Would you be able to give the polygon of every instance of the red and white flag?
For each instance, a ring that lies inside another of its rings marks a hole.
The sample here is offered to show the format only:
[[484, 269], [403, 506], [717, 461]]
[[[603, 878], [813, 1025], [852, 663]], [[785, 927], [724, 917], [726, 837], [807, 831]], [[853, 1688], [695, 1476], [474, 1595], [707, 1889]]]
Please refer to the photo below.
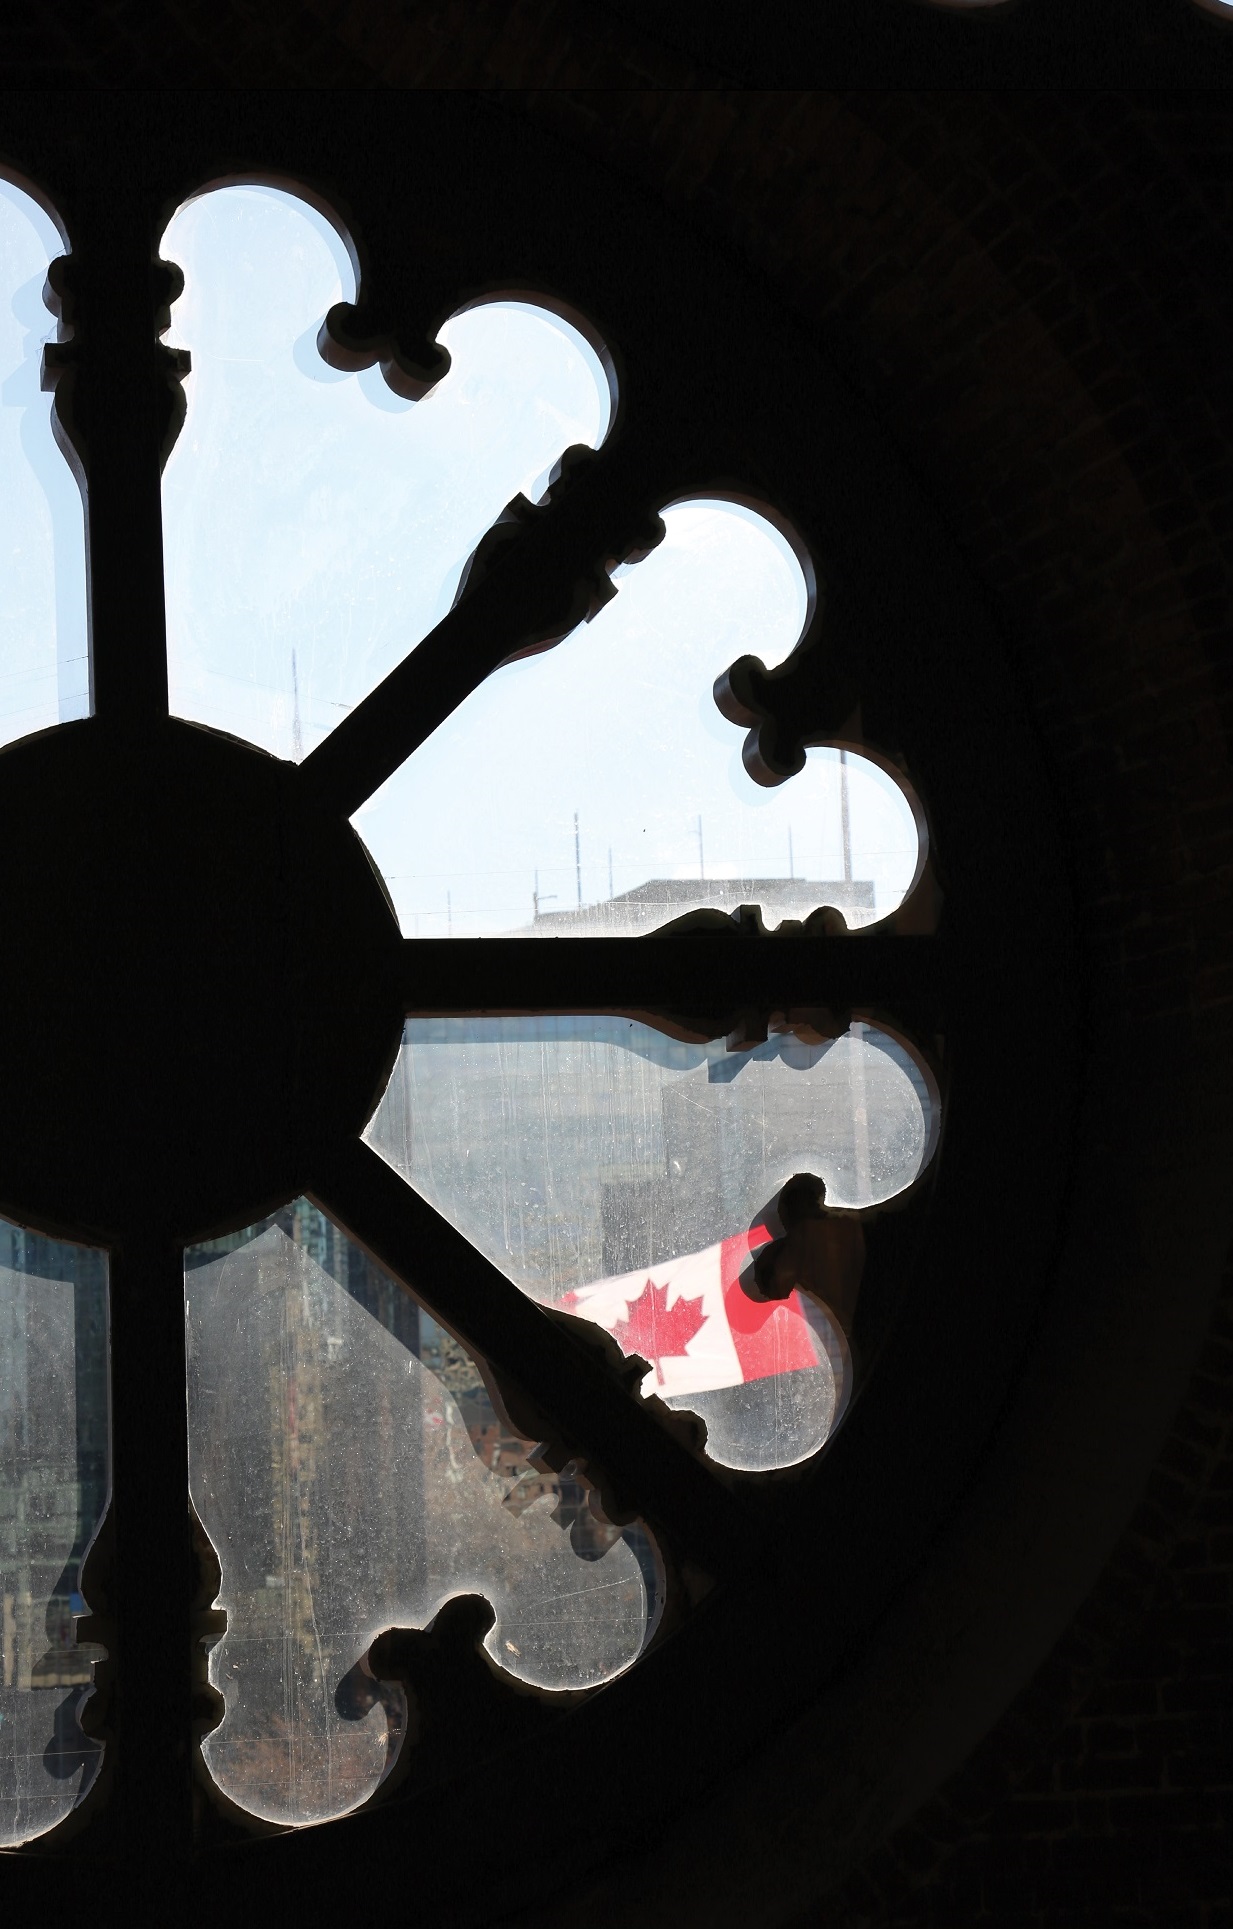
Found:
[[720, 1389], [753, 1380], [817, 1366], [823, 1352], [796, 1291], [783, 1300], [759, 1302], [748, 1297], [739, 1281], [751, 1253], [772, 1238], [766, 1227], [759, 1226], [696, 1253], [582, 1287], [559, 1302], [562, 1309], [601, 1325], [610, 1332], [626, 1355], [636, 1354], [649, 1361], [652, 1369], [642, 1382], [642, 1394], [681, 1395]]

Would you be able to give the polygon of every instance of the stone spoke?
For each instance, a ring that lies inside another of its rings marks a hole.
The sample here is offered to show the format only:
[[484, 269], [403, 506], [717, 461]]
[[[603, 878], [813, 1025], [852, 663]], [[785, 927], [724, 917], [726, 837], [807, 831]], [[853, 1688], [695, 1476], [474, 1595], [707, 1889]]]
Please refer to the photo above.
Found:
[[188, 356], [157, 344], [156, 309], [175, 285], [175, 272], [163, 266], [151, 273], [149, 234], [143, 221], [119, 219], [117, 199], [109, 192], [100, 202], [91, 198], [81, 207], [76, 250], [52, 264], [48, 284], [67, 339], [46, 347], [42, 385], [54, 391], [58, 439], [84, 487], [88, 528], [91, 699], [93, 712], [113, 726], [136, 730], [168, 713], [160, 478], [161, 466], [184, 406], [179, 381], [188, 368]]
[[310, 1190], [315, 1201], [383, 1266], [408, 1285], [487, 1367], [515, 1426], [580, 1461], [617, 1517], [640, 1516], [677, 1556], [687, 1557], [717, 1576], [754, 1559], [763, 1531], [731, 1489], [684, 1441], [688, 1424], [634, 1391], [639, 1373], [623, 1363], [612, 1342], [590, 1325], [531, 1301], [366, 1145], [355, 1140], [339, 1147]]
[[731, 927], [731, 935], [721, 930], [631, 938], [405, 940], [402, 949], [402, 991], [408, 1013], [617, 1013], [663, 1019], [665, 1027], [704, 1039], [728, 1034], [757, 1015], [827, 1014], [843, 1023], [853, 1013], [876, 1022], [884, 1015], [925, 1039], [944, 1025], [950, 976], [945, 941], [934, 937], [878, 933], [823, 936], [749, 937]]
[[516, 502], [512, 521], [499, 523], [476, 552], [464, 589], [454, 608], [381, 684], [338, 725], [300, 767], [321, 805], [349, 817], [502, 662], [561, 639], [607, 597], [607, 568], [657, 537], [656, 519], [646, 508], [648, 492], [628, 445], [571, 465], [542, 508]]
[[[168, 1866], [187, 1872], [192, 1826], [190, 1621], [193, 1580], [188, 1491], [182, 1255], [177, 1244], [164, 1233], [144, 1227], [123, 1238], [110, 1257], [109, 1281], [112, 1441], [112, 1488], [108, 1514], [86, 1558], [81, 1585], [92, 1613], [80, 1623], [78, 1640], [103, 1644], [108, 1658], [96, 1666], [97, 1708], [87, 1710], [86, 1726], [105, 1741], [106, 1753], [81, 1842], [87, 1853], [100, 1841], [110, 1861], [119, 1856], [138, 1896], [156, 1881], [148, 1846], [155, 1839]], [[169, 1901], [166, 1889], [147, 1898], [159, 1917]]]

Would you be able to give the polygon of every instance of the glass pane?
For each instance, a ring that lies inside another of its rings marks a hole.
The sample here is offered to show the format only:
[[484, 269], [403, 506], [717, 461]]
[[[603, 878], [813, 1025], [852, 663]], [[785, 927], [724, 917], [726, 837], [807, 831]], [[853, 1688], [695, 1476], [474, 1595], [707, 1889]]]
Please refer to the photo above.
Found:
[[171, 709], [299, 761], [450, 609], [465, 563], [503, 508], [519, 493], [538, 499], [558, 458], [571, 444], [599, 445], [609, 425], [613, 399], [599, 357], [579, 331], [547, 310], [509, 300], [472, 307], [450, 318], [437, 333], [453, 360], [446, 378], [415, 404], [392, 392], [379, 368], [342, 374], [322, 360], [316, 345], [320, 324], [333, 304], [355, 298], [355, 276], [347, 250], [329, 221], [293, 195], [264, 187], [227, 187], [187, 202], [172, 219], [160, 245], [187, 277], [169, 339], [191, 350], [186, 421], [166, 469], [163, 492]]
[[[636, 1021], [615, 1017], [409, 1019], [391, 1082], [365, 1136], [397, 1170], [529, 1296], [594, 1320], [652, 1365], [642, 1388], [705, 1418], [711, 1458], [744, 1470], [789, 1465], [817, 1451], [841, 1417], [852, 1379], [846, 1339], [838, 1318], [821, 1299], [795, 1292], [782, 1303], [758, 1300], [749, 1291], [751, 1256], [773, 1236], [775, 1197], [793, 1175], [808, 1171], [824, 1181], [829, 1206], [854, 1211], [883, 1202], [913, 1183], [930, 1154], [938, 1120], [928, 1084], [910, 1054], [885, 1034], [857, 1023], [843, 1037], [811, 1043], [785, 1034], [747, 1051], [675, 1041]], [[856, 1250], [844, 1263], [859, 1266], [857, 1222], [835, 1216], [836, 1237]]]
[[100, 1650], [76, 1643], [75, 1621], [88, 1610], [79, 1589], [82, 1559], [106, 1509], [109, 1487], [109, 1436], [107, 1388], [106, 1260], [98, 1251], [41, 1238], [0, 1220], [0, 1846], [13, 1846], [46, 1833], [70, 1812], [93, 1781], [102, 1750], [82, 1733], [78, 1720]]
[[42, 297], [49, 265], [65, 251], [52, 221], [29, 195], [0, 178], [0, 745], [57, 723], [90, 714], [82, 503], [77, 484], [54, 440], [51, 414], [52, 396], [40, 389], [42, 346], [55, 335], [55, 325]]
[[191, 1492], [195, 1508], [219, 1556], [227, 1630], [210, 1654], [210, 1678], [225, 1698], [225, 1719], [203, 1742], [210, 1773], [227, 1796], [254, 1815], [293, 1826], [324, 1821], [365, 1801], [393, 1763], [406, 1721], [402, 1691], [363, 1674], [363, 1657], [385, 1628], [426, 1628], [450, 1597], [484, 1594], [497, 1614], [484, 1646], [502, 1670], [545, 1689], [587, 1689], [613, 1678], [638, 1658], [656, 1614], [656, 1560], [641, 1529], [615, 1530], [591, 1511], [580, 1482], [541, 1470], [495, 1409], [474, 1362], [456, 1341], [316, 1209], [302, 1201], [256, 1228], [190, 1250], [186, 1262]]
[[694, 501], [665, 510], [666, 539], [640, 563], [615, 571], [616, 597], [554, 650], [504, 666], [479, 687], [356, 815], [356, 827], [385, 877], [406, 936], [637, 935], [695, 908], [759, 904], [771, 926], [831, 904], [855, 927], [886, 917], [904, 899], [916, 876], [921, 854], [916, 818], [902, 787], [872, 760], [825, 746], [808, 750], [804, 770], [775, 788], [755, 784], [740, 760], [745, 732], [723, 719], [712, 697], [715, 680], [745, 653], [775, 664], [795, 648], [807, 620], [809, 591], [789, 541], [764, 517], [731, 502]]

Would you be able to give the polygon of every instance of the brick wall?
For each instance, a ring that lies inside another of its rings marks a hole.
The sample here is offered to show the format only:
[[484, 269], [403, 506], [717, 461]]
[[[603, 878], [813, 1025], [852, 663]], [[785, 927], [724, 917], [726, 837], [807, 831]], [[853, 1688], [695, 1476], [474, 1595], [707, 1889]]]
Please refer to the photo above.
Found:
[[1152, 1929], [1222, 1929], [1233, 1920], [1230, 1892], [1230, 1826], [1233, 1803], [1233, 1269], [1230, 1263], [1217, 1315], [1187, 1398], [1135, 1518], [1096, 1589], [1047, 1663], [964, 1768], [829, 1905], [804, 1920], [846, 1929], [946, 1929], [971, 1923], [1007, 1929], [1093, 1929], [1096, 1924], [1152, 1925]]

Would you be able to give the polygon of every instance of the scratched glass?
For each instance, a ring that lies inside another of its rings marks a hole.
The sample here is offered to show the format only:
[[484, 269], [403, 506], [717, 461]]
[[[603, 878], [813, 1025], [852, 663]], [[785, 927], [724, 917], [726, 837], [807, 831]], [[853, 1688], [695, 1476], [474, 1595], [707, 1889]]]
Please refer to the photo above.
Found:
[[356, 826], [384, 875], [406, 936], [639, 936], [699, 907], [728, 912], [755, 904], [772, 927], [831, 905], [855, 928], [886, 918], [902, 903], [916, 880], [925, 855], [913, 805], [898, 780], [870, 758], [833, 746], [811, 747], [801, 771], [778, 786], [757, 784], [741, 762], [745, 731], [722, 717], [712, 695], [716, 679], [744, 654], [775, 665], [795, 649], [810, 613], [808, 584], [794, 549], [768, 519], [734, 502], [698, 499], [664, 510], [665, 538], [643, 561], [614, 571], [615, 597], [555, 649], [504, 666], [477, 688], [355, 816]]
[[105, 1256], [96, 1250], [53, 1241], [0, 1221], [0, 1847], [12, 1847], [43, 1835], [68, 1815], [93, 1782], [103, 1751], [81, 1728], [78, 1716], [92, 1689], [92, 1664], [102, 1650], [76, 1640], [77, 1621], [88, 1610], [81, 1592], [81, 1563], [106, 1508], [109, 1486]]
[[226, 1631], [209, 1653], [210, 1680], [223, 1696], [226, 1713], [202, 1746], [210, 1772], [226, 1796], [257, 1817], [293, 1827], [325, 1821], [355, 1808], [375, 1791], [396, 1758], [407, 1720], [402, 1689], [374, 1679], [364, 1658], [383, 1630], [426, 1628], [452, 1596], [481, 1593], [497, 1615], [484, 1645], [500, 1670], [544, 1690], [600, 1687], [634, 1663], [654, 1625], [660, 1592], [656, 1554], [641, 1528], [615, 1529], [598, 1515], [579, 1479], [542, 1468], [496, 1409], [474, 1361], [456, 1340], [313, 1206], [301, 1201], [249, 1231], [191, 1249], [185, 1260], [190, 1480], [193, 1503], [220, 1560]]
[[641, 1389], [704, 1418], [710, 1457], [747, 1471], [792, 1465], [818, 1451], [838, 1425], [852, 1387], [845, 1328], [823, 1298], [795, 1291], [785, 1303], [752, 1297], [750, 1261], [775, 1230], [775, 1199], [791, 1176], [805, 1171], [824, 1181], [828, 1206], [857, 1215], [912, 1185], [931, 1155], [938, 1124], [933, 1088], [911, 1055], [887, 1034], [859, 1022], [834, 1040], [775, 1034], [748, 1051], [675, 1041], [633, 1020], [615, 1017], [409, 1018], [391, 1081], [367, 1132], [368, 1142], [528, 1296], [593, 1320], [650, 1365]]
[[227, 187], [183, 204], [162, 237], [162, 253], [185, 271], [185, 291], [173, 307], [169, 341], [190, 351], [186, 420], [165, 471], [163, 501], [170, 690], [172, 711], [300, 761], [450, 610], [466, 561], [514, 496], [542, 497], [555, 463], [569, 445], [599, 445], [611, 420], [613, 395], [599, 357], [578, 329], [544, 309], [517, 300], [485, 303], [452, 316], [437, 332], [453, 363], [444, 378], [415, 404], [391, 390], [380, 369], [342, 373], [321, 359], [316, 338], [329, 308], [356, 295], [355, 271], [341, 236], [323, 216], [289, 193], [262, 187]]
[[40, 387], [43, 346], [55, 337], [55, 325], [43, 298], [49, 263], [66, 251], [54, 223], [29, 194], [0, 178], [0, 744], [90, 712], [82, 497], [52, 434], [51, 395]]

